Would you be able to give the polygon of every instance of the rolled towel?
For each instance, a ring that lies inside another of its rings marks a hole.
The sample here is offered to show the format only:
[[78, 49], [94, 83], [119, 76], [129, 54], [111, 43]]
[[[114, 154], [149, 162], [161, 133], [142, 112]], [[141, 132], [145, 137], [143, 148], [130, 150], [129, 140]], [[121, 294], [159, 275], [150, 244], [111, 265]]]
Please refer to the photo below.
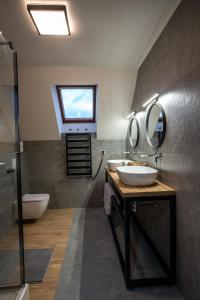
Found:
[[104, 203], [104, 207], [107, 215], [110, 215], [111, 211], [111, 196], [113, 196], [114, 195], [115, 197], [115, 193], [114, 193], [113, 189], [109, 183], [105, 183], [104, 188], [104, 200], [103, 198]]

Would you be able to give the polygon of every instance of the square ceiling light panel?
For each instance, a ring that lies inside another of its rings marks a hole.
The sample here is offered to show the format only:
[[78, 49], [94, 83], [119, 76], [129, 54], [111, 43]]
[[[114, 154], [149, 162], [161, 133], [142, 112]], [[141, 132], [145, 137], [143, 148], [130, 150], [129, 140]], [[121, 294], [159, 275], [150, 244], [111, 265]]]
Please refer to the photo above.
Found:
[[66, 6], [64, 5], [40, 5], [28, 4], [27, 7], [29, 13], [37, 30], [40, 36], [41, 35], [61, 35], [59, 36], [65, 35], [69, 36], [70, 34], [69, 24], [68, 22]]

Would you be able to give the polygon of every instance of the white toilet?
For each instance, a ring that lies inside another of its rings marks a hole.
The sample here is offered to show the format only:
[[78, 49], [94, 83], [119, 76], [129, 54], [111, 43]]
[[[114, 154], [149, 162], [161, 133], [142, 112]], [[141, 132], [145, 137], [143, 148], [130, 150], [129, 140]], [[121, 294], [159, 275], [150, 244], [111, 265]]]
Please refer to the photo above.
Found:
[[26, 194], [22, 197], [23, 215], [23, 219], [26, 220], [35, 220], [41, 217], [46, 210], [49, 202], [49, 198], [50, 198], [49, 194]]

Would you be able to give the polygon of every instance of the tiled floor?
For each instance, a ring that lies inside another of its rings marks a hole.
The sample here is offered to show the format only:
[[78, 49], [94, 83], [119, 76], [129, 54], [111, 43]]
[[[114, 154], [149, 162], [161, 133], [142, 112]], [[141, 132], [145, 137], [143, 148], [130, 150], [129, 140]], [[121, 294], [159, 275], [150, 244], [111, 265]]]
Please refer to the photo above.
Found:
[[71, 232], [57, 288], [55, 300], [66, 300], [66, 295], [68, 295], [68, 299], [73, 300], [183, 300], [181, 295], [176, 286], [170, 287], [166, 286], [162, 287], [146, 288], [142, 288], [128, 291], [125, 286], [119, 262], [108, 221], [103, 208], [88, 208], [90, 209], [75, 210], [74, 215]]

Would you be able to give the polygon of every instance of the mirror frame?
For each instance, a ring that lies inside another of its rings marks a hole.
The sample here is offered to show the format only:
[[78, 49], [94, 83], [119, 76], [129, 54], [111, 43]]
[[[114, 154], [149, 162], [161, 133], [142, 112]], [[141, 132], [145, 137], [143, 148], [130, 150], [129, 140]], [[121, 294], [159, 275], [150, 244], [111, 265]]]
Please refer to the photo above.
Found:
[[[131, 118], [129, 126], [129, 141], [132, 148], [135, 149], [137, 147], [139, 139], [139, 124], [137, 119], [135, 115], [134, 117]], [[132, 129], [132, 125], [134, 119], [136, 122], [137, 132], [137, 136], [136, 143], [133, 147], [133, 143], [131, 135]]]
[[[150, 104], [147, 110], [146, 119], [146, 135], [147, 141], [150, 147], [154, 149], [156, 149], [162, 145], [160, 144], [162, 144], [165, 137], [166, 131], [167, 122], [166, 121], [166, 116], [163, 106], [159, 103], [155, 102], [151, 104]], [[159, 107], [163, 115], [163, 135], [161, 140], [159, 144], [160, 145], [154, 146], [152, 143], [149, 135], [148, 130], [149, 117], [152, 109], [154, 105], [160, 106]]]

